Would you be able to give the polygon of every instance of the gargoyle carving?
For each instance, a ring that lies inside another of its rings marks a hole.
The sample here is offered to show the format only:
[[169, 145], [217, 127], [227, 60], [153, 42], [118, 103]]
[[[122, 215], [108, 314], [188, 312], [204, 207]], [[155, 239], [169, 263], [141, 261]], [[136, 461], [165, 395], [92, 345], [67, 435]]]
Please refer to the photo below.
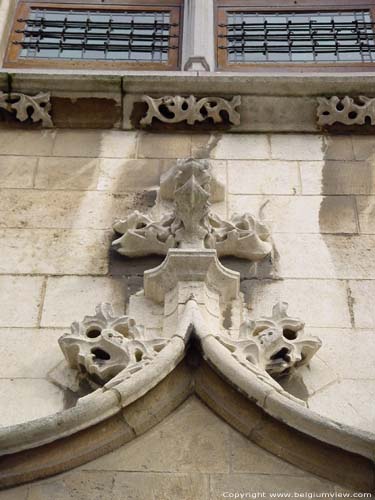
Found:
[[141, 330], [137, 328], [134, 321], [127, 316], [114, 317], [111, 304], [106, 303], [97, 306], [95, 316], [85, 316], [82, 322], [74, 322], [71, 327], [71, 333], [64, 334], [59, 340], [59, 344], [71, 368], [79, 369], [94, 384], [103, 385], [121, 372], [123, 379], [138, 371], [151, 362], [168, 343], [168, 339], [158, 338], [152, 338], [146, 339]]
[[375, 99], [363, 96], [359, 96], [356, 103], [356, 100], [348, 96], [341, 98], [334, 96], [329, 98], [318, 98], [319, 105], [317, 110], [318, 124], [322, 126], [327, 125], [332, 125], [335, 123], [341, 123], [347, 125], [362, 125], [367, 124], [375, 125]]
[[9, 112], [15, 112], [18, 120], [22, 122], [30, 118], [34, 122], [42, 121], [42, 127], [50, 128], [54, 126], [49, 112], [51, 110], [50, 95], [51, 94], [42, 92], [34, 96], [30, 96], [20, 93], [8, 93], [0, 92], [0, 108], [4, 109]]
[[297, 367], [307, 364], [321, 346], [321, 342], [319, 338], [305, 334], [304, 329], [304, 323], [298, 319], [292, 318], [287, 315], [288, 303], [280, 302], [273, 306], [272, 317], [265, 317], [255, 321], [249, 320], [241, 325], [238, 339], [233, 339], [225, 335], [215, 337], [231, 351], [234, 357], [243, 365], [249, 367], [255, 366], [277, 378], [286, 374]]
[[130, 257], [143, 256], [151, 254], [166, 255], [170, 248], [198, 248], [216, 249], [218, 256], [232, 255], [250, 260], [261, 260], [270, 253], [272, 248], [267, 227], [250, 214], [239, 215], [235, 214], [230, 221], [223, 220], [217, 215], [211, 212], [209, 200], [210, 195], [211, 177], [207, 161], [189, 159], [178, 164], [178, 168], [175, 173], [175, 188], [174, 192], [175, 206], [174, 211], [168, 214], [159, 221], [155, 221], [150, 217], [134, 211], [127, 219], [115, 221], [114, 230], [122, 236], [113, 242], [114, 248], [122, 255]]
[[216, 124], [221, 123], [226, 119], [234, 125], [240, 125], [240, 114], [235, 110], [241, 105], [241, 96], [234, 96], [230, 101], [226, 99], [218, 97], [211, 97], [197, 98], [194, 96], [185, 97], [179, 96], [167, 96], [159, 98], [153, 98], [149, 96], [143, 95], [141, 100], [148, 104], [148, 110], [146, 115], [140, 122], [141, 125], [151, 125], [154, 118], [159, 120], [164, 123], [177, 123], [185, 121], [190, 125], [194, 125], [195, 122], [201, 122], [210, 119]]

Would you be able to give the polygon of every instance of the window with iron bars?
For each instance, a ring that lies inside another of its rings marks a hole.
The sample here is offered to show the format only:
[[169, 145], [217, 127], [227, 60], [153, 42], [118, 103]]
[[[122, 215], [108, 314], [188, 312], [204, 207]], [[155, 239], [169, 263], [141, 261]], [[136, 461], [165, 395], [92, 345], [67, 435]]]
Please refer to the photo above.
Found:
[[19, 2], [10, 39], [5, 63], [5, 67], [29, 67], [90, 68], [125, 69], [138, 68], [157, 70], [173, 70], [179, 67], [181, 36], [182, 0], [164, 0], [124, 1], [107, 3], [101, 2], [96, 4], [70, 3], [33, 2], [28, 0]]
[[334, 71], [370, 67], [375, 64], [375, 1], [357, 2], [325, 0], [319, 0], [314, 2], [303, 0], [289, 0], [274, 2], [270, 2], [255, 0], [240, 1], [230, 0], [217, 0], [217, 59], [219, 68], [229, 70], [241, 70], [266, 66], [289, 70], [294, 68], [300, 71], [304, 69], [325, 70], [332, 68]]

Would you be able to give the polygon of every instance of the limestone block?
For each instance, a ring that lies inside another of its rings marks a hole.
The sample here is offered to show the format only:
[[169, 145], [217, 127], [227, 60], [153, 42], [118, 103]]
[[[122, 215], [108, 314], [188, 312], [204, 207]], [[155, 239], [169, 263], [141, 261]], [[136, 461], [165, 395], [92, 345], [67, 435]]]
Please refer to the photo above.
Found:
[[0, 187], [3, 188], [29, 188], [33, 187], [33, 180], [37, 162], [37, 158], [32, 157], [28, 158], [29, 157], [9, 156], [0, 156]]
[[236, 195], [229, 195], [229, 213], [249, 211], [256, 214], [260, 211], [262, 219], [270, 228], [272, 233], [356, 233], [357, 229], [355, 205], [355, 198], [347, 196], [335, 197], [306, 196]]
[[200, 474], [175, 474], [177, 475], [154, 473], [149, 471], [121, 473], [123, 472], [83, 471], [70, 474], [64, 478], [58, 478], [37, 484], [31, 485], [28, 500], [65, 500], [69, 498], [76, 500], [147, 500], [169, 500], [173, 499], [184, 500], [209, 499], [209, 478]]
[[141, 133], [138, 140], [138, 158], [182, 158], [190, 156], [191, 142], [191, 137], [187, 134], [155, 134]]
[[375, 311], [373, 305], [373, 299], [375, 291], [375, 281], [367, 280], [363, 280], [359, 281], [350, 281], [349, 284], [350, 294], [353, 302], [352, 303], [354, 319], [354, 323], [357, 328], [375, 328]]
[[323, 160], [326, 147], [322, 136], [305, 134], [287, 134], [283, 135], [279, 134], [271, 134], [271, 154], [273, 159], [284, 160]]
[[44, 131], [35, 130], [31, 131], [27, 130], [2, 130], [0, 136], [0, 155], [20, 155], [20, 152], [27, 156], [50, 156], [52, 152], [53, 144], [56, 133], [55, 131], [42, 130]]
[[364, 234], [375, 234], [375, 196], [357, 196], [356, 200], [358, 215], [360, 232]]
[[[229, 472], [229, 458], [228, 453], [230, 428], [196, 398], [192, 397], [184, 403], [168, 418], [147, 433], [123, 447], [85, 467], [104, 470], [137, 471], [152, 470], [156, 472], [183, 473], [200, 473]], [[160, 453], [160, 442], [163, 442], [163, 453]]]
[[35, 181], [35, 187], [39, 189], [58, 190], [94, 190], [97, 188], [99, 176], [99, 159], [66, 157], [61, 157], [47, 157], [39, 159]]
[[352, 137], [354, 153], [355, 159], [360, 160], [374, 160], [375, 150], [375, 141], [373, 136], [361, 136], [353, 135]]
[[329, 386], [312, 396], [309, 400], [309, 407], [320, 414], [328, 417], [341, 423], [352, 426], [363, 431], [373, 432], [375, 424], [375, 409], [373, 403], [375, 395], [375, 380], [342, 380], [342, 381]]
[[312, 278], [363, 279], [370, 279], [375, 278], [375, 235], [352, 236], [330, 235], [295, 235], [292, 240], [288, 234], [274, 234], [275, 245], [279, 253], [278, 272], [280, 277], [287, 278]]
[[[308, 476], [309, 474], [302, 470], [282, 460], [276, 456], [264, 450], [236, 431], [232, 431], [230, 436], [231, 446], [231, 470], [235, 473], [275, 475], [280, 476], [284, 475], [289, 476]], [[270, 478], [266, 480], [272, 480]]]
[[57, 340], [62, 334], [62, 330], [50, 329], [38, 329], [0, 328], [0, 350], [3, 354], [3, 358], [0, 368], [0, 378], [46, 378], [48, 372], [54, 368], [63, 358], [62, 354], [58, 346]]
[[137, 132], [126, 132], [113, 130], [107, 131], [83, 130], [85, 131], [58, 130], [53, 149], [53, 155], [57, 156], [101, 158], [134, 158], [136, 150], [137, 136]]
[[170, 163], [168, 160], [152, 159], [120, 159], [106, 158], [100, 160], [100, 166], [97, 187], [98, 190], [110, 191], [115, 193], [126, 192], [132, 192], [136, 190], [155, 188], [159, 186], [160, 176], [164, 168], [168, 168]]
[[[329, 366], [333, 368], [338, 375], [343, 379], [349, 378], [359, 380], [375, 380], [375, 367], [372, 354], [375, 348], [375, 336], [372, 331], [368, 330], [336, 329], [318, 329], [314, 328], [310, 330], [312, 334], [317, 335], [321, 338], [323, 342], [322, 347], [317, 356]], [[340, 363], [344, 356], [348, 362]], [[347, 370], [350, 365], [350, 371]]]
[[311, 475], [307, 477], [279, 475], [275, 474], [270, 475], [254, 474], [238, 474], [232, 473], [227, 475], [221, 474], [222, 475], [215, 474], [211, 476], [211, 500], [222, 500], [224, 492], [227, 495], [243, 494], [259, 492], [266, 495], [258, 498], [271, 499], [270, 494], [283, 493], [293, 495], [306, 495], [306, 492], [313, 492], [317, 494], [330, 493], [334, 494], [335, 488], [334, 484], [319, 478]]
[[289, 310], [292, 315], [303, 317], [307, 326], [324, 327], [333, 327], [350, 328], [351, 326], [349, 310], [347, 302], [347, 294], [346, 285], [342, 281], [324, 280], [296, 280], [289, 279], [281, 281], [257, 280], [244, 282], [243, 287], [248, 299], [248, 306], [250, 310], [250, 318], [256, 318], [265, 314], [272, 306], [275, 301], [282, 297], [289, 302]]
[[0, 382], [0, 395], [1, 401], [6, 401], [8, 404], [2, 404], [2, 408], [0, 416], [0, 426], [9, 426], [47, 416], [60, 411], [64, 408], [64, 393], [57, 387], [46, 380], [38, 379], [2, 379]]
[[69, 192], [63, 191], [17, 190], [12, 189], [1, 191], [2, 203], [2, 209], [0, 213], [0, 227], [9, 228], [45, 228], [68, 229], [110, 229], [114, 218], [117, 213], [125, 213], [134, 207], [135, 196], [131, 194], [125, 194], [120, 197], [114, 197], [109, 193], [89, 191], [77, 191]]
[[20, 486], [20, 487], [9, 489], [4, 491], [0, 491], [0, 500], [27, 500], [28, 493], [29, 491], [29, 487], [27, 486]]
[[318, 124], [322, 126], [328, 125], [332, 125], [336, 123], [340, 123], [346, 125], [365, 125], [369, 120], [369, 124], [375, 125], [375, 99], [372, 99], [365, 96], [359, 96], [354, 98], [347, 96], [340, 98], [337, 96], [333, 96], [329, 98], [319, 97], [317, 98], [318, 104], [317, 114], [318, 120]]
[[232, 160], [228, 162], [228, 192], [231, 194], [271, 194], [292, 195], [300, 192], [300, 186], [298, 166], [296, 162], [264, 161], [244, 161]]
[[352, 140], [352, 136], [348, 135], [340, 136], [331, 135], [325, 137], [325, 148], [324, 158], [327, 160], [355, 160]]
[[373, 181], [375, 174], [375, 164], [370, 162], [356, 161], [352, 162], [346, 161], [327, 161], [325, 162], [300, 162], [302, 189], [303, 194], [312, 195], [316, 194], [331, 195], [336, 195], [375, 194], [375, 185]]
[[0, 264], [0, 273], [26, 274], [30, 273], [43, 274], [106, 274], [108, 267], [108, 252], [111, 234], [101, 230], [22, 229], [8, 229], [0, 231], [3, 249], [3, 258]]
[[267, 134], [226, 134], [221, 136], [212, 151], [210, 157], [214, 159], [223, 159], [227, 160], [234, 159], [244, 159], [261, 160], [270, 158], [270, 148]]
[[19, 276], [0, 276], [0, 298], [2, 305], [2, 311], [0, 317], [0, 325], [4, 327], [33, 327], [38, 326], [38, 320], [41, 302], [43, 282], [43, 277]]
[[115, 280], [107, 277], [69, 276], [63, 276], [61, 277], [49, 277], [47, 283], [46, 292], [41, 322], [42, 326], [63, 327], [69, 327], [72, 322], [82, 317], [88, 313], [93, 313], [98, 302], [111, 302], [116, 313], [123, 314], [124, 310], [126, 287], [122, 280]]

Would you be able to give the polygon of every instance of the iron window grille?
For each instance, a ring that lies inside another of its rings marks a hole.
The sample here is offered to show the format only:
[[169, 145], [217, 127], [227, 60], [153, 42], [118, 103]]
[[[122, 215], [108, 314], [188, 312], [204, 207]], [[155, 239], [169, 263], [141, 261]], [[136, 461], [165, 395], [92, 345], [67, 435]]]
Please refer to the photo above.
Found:
[[[350, 67], [372, 65], [375, 61], [375, 38], [373, 10], [374, 5], [368, 3], [367, 8], [352, 9], [345, 1], [345, 8], [334, 9], [340, 2], [319, 2], [319, 11], [311, 9], [305, 2], [295, 10], [287, 7], [274, 9], [250, 8], [236, 8], [233, 2], [226, 6], [219, 7], [217, 44], [218, 66], [227, 69], [239, 69], [250, 66], [265, 64], [289, 68], [297, 64], [307, 67], [312, 66], [316, 68], [334, 66], [336, 71], [340, 66]], [[222, 0], [219, 4], [229, 3]]]
[[165, 7], [156, 4], [144, 5], [114, 5], [97, 6], [93, 5], [33, 4], [26, 2], [19, 5], [8, 51], [6, 66], [35, 66], [43, 67], [52, 65], [62, 67], [94, 67], [99, 66], [120, 67], [140, 67], [155, 69], [175, 69], [178, 65], [180, 46], [180, 19], [181, 15], [179, 6]]

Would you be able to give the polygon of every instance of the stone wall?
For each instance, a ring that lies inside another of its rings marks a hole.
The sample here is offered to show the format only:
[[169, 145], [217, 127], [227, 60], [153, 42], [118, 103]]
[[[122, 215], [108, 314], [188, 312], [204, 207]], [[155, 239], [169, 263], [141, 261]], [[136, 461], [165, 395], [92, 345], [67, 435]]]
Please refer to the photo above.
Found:
[[0, 296], [2, 301], [0, 344], [3, 355], [0, 371], [1, 425], [8, 425], [46, 415], [75, 404], [75, 395], [58, 387], [51, 381], [50, 372], [63, 358], [56, 339], [69, 328], [71, 322], [93, 313], [96, 305], [104, 301], [112, 302], [116, 312], [123, 312], [127, 296], [142, 286], [142, 272], [161, 261], [157, 258], [130, 260], [119, 259], [110, 250], [112, 220], [136, 209], [158, 212], [164, 208], [160, 205], [154, 206], [160, 176], [178, 157], [210, 155], [217, 176], [227, 185], [227, 201], [214, 208], [222, 215], [247, 211], [260, 214], [271, 227], [275, 248], [272, 261], [257, 265], [226, 259], [226, 265], [241, 272], [242, 288], [250, 311], [256, 315], [270, 314], [273, 303], [280, 299], [290, 303], [289, 314], [305, 319], [308, 331], [321, 337], [323, 346], [308, 368], [301, 369], [301, 376], [285, 383], [285, 387], [294, 394], [307, 400], [310, 407], [323, 414], [365, 430], [374, 430], [375, 366], [373, 362], [375, 314], [372, 305], [372, 296], [375, 289], [375, 225], [372, 217], [375, 205], [373, 173], [375, 166], [375, 141], [372, 137], [349, 136], [225, 134], [209, 142], [210, 135], [171, 134], [149, 134], [142, 132], [100, 131], [21, 131], [3, 130], [0, 136], [1, 233]]

